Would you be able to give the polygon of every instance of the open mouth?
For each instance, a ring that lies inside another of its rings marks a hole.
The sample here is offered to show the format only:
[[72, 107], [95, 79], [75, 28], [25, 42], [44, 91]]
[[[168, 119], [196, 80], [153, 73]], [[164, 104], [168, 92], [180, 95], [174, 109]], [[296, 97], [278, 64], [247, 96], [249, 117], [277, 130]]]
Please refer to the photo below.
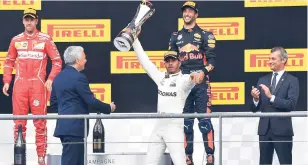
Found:
[[191, 17], [187, 16], [185, 16], [184, 19], [191, 19]]

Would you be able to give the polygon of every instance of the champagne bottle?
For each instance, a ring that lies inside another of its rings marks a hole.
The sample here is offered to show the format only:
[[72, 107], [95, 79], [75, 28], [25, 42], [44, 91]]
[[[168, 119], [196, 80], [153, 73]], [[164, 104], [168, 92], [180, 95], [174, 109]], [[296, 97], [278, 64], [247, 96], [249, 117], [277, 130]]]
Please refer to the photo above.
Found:
[[[96, 122], [93, 129], [93, 153], [104, 153], [105, 151], [105, 133], [103, 124], [101, 119], [96, 119]], [[96, 113], [99, 115], [100, 113], [101, 112]]]
[[22, 127], [20, 124], [18, 127], [18, 133], [17, 137], [15, 141], [14, 148], [14, 165], [26, 165], [26, 146], [25, 141], [22, 134]]

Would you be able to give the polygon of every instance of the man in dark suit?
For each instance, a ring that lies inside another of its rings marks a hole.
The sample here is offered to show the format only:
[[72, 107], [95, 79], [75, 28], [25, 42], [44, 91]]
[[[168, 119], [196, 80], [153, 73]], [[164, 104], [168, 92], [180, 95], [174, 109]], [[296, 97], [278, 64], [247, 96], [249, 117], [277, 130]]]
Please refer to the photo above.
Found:
[[[67, 65], [65, 69], [56, 76], [52, 85], [52, 90], [50, 102], [51, 104], [51, 108], [56, 108], [59, 115], [66, 115], [89, 114], [88, 107], [95, 109], [105, 114], [109, 114], [115, 110], [115, 106], [113, 103], [109, 104], [104, 103], [95, 98], [89, 87], [89, 83], [85, 75], [79, 72], [84, 69], [86, 61], [86, 56], [82, 47], [76, 46], [70, 46], [65, 50], [64, 55], [64, 60], [66, 65]], [[84, 140], [83, 138], [87, 139], [87, 137], [84, 137], [84, 119], [58, 119], [56, 125], [54, 136], [60, 138], [61, 142], [63, 146], [62, 154], [61, 165], [84, 165]], [[89, 131], [89, 124], [87, 124], [88, 128]], [[72, 144], [66, 144], [68, 143], [74, 143]]]
[[[271, 51], [269, 62], [270, 69], [274, 72], [260, 78], [257, 84], [257, 88], [253, 87], [251, 93], [253, 98], [251, 106], [251, 110], [254, 112], [260, 111], [263, 112], [290, 112], [294, 110], [296, 106], [299, 94], [299, 83], [297, 78], [290, 74], [285, 71], [285, 66], [287, 62], [288, 55], [285, 49], [281, 47], [274, 47]], [[276, 151], [280, 164], [288, 165], [292, 165], [292, 142], [294, 133], [293, 132], [291, 117], [261, 117], [259, 122], [258, 133], [259, 136], [260, 162], [261, 165], [268, 164], [266, 165], [272, 164], [274, 149]], [[278, 141], [288, 141], [286, 142], [276, 142]], [[268, 142], [269, 141], [277, 141], [275, 142]], [[266, 140], [267, 142], [261, 142]]]

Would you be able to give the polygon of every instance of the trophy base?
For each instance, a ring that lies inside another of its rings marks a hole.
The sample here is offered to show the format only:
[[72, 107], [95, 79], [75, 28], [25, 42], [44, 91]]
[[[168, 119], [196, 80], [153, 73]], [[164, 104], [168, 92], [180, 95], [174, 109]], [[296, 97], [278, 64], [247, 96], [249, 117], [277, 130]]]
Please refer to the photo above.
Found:
[[123, 32], [115, 38], [113, 42], [114, 42], [114, 45], [119, 51], [126, 52], [130, 50], [134, 41], [133, 35], [131, 33]]

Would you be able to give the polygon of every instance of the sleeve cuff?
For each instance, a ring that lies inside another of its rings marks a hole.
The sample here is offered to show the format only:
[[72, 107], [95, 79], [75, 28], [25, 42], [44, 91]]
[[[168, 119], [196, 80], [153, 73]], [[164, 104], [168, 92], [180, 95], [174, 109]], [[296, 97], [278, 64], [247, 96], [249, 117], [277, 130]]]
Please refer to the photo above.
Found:
[[8, 83], [9, 85], [11, 81], [7, 80], [3, 81], [4, 83], [4, 84]]
[[253, 98], [253, 102], [256, 107], [258, 106], [259, 101], [255, 101]]
[[49, 80], [53, 81], [55, 77], [56, 76], [50, 75], [49, 76], [47, 80]]
[[109, 104], [110, 106], [110, 110], [109, 114], [112, 113], [112, 106], [113, 105]]
[[203, 71], [206, 76], [208, 73], [209, 73], [207, 69], [205, 68], [203, 68]]
[[272, 102], [273, 103], [275, 99], [275, 95], [272, 95], [271, 100], [270, 98], [270, 102]]

